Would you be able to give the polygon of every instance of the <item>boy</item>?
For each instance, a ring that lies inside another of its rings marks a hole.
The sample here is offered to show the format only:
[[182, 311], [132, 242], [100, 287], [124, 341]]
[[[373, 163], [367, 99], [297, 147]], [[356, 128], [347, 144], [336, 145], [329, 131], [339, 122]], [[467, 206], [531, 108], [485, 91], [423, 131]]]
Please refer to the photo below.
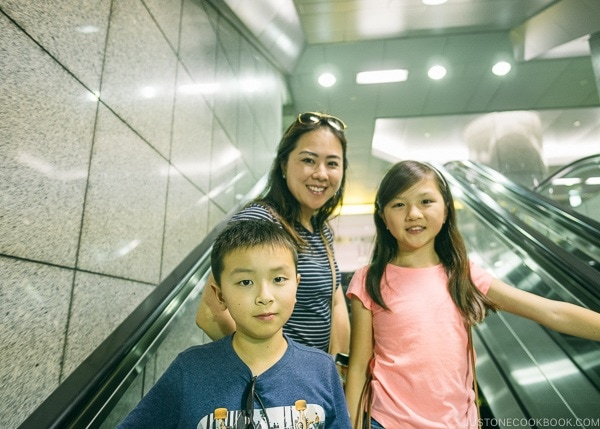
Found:
[[294, 243], [284, 230], [272, 222], [245, 220], [229, 223], [216, 239], [211, 255], [211, 268], [215, 280], [211, 285], [224, 309], [228, 309], [236, 323], [236, 332], [212, 343], [193, 347], [179, 354], [155, 385], [121, 424], [120, 428], [154, 427], [203, 428], [285, 428], [297, 422], [304, 428], [312, 427], [346, 429], [351, 427], [342, 386], [333, 360], [324, 352], [295, 343], [284, 335], [282, 328], [292, 313], [296, 300], [296, 290], [300, 279], [297, 273], [297, 255]]

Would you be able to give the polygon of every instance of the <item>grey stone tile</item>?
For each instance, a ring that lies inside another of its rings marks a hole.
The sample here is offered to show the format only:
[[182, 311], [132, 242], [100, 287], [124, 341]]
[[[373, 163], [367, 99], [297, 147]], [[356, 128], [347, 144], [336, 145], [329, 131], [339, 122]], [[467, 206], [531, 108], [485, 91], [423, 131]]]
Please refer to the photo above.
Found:
[[113, 4], [102, 86], [100, 97], [108, 106], [167, 159], [169, 158], [173, 101], [176, 71], [176, 55], [153, 20], [145, 7], [138, 1], [115, 0]]
[[213, 116], [212, 111], [202, 95], [199, 86], [195, 84], [184, 69], [180, 68], [178, 73], [177, 92], [174, 113], [173, 136], [171, 155], [171, 162], [177, 170], [203, 191], [208, 193], [210, 174], [210, 158]]
[[107, 109], [100, 108], [90, 170], [90, 182], [85, 212], [79, 258], [79, 268], [91, 271], [155, 284], [159, 282], [167, 184], [168, 178], [168, 163]]
[[0, 0], [0, 6], [4, 12], [17, 22], [21, 28], [49, 52], [52, 56], [75, 76], [94, 93], [98, 92], [107, 31], [111, 0], [78, 1], [70, 0], [56, 2], [38, 1]]
[[223, 209], [224, 212], [228, 212], [235, 203], [236, 165], [241, 156], [240, 152], [233, 144], [219, 123], [213, 124], [213, 136], [211, 156], [211, 173], [210, 184], [211, 188], [209, 194], [210, 198]]
[[215, 28], [211, 21], [209, 9], [202, 6], [201, 2], [190, 0], [184, 0], [183, 8], [179, 57], [184, 67], [205, 98], [212, 105], [213, 92], [217, 90], [217, 84], [215, 75], [216, 65], [216, 49], [217, 41]]
[[132, 313], [154, 288], [148, 285], [89, 273], [77, 272], [75, 280], [72, 309], [71, 309], [67, 344], [64, 361], [63, 377], [67, 377], [92, 352]]
[[162, 279], [169, 275], [187, 255], [202, 242], [207, 233], [208, 215], [208, 197], [196, 188], [179, 173], [171, 167], [171, 173], [169, 177], [169, 187], [165, 227], [165, 237], [163, 246]]
[[0, 216], [3, 224], [0, 236], [0, 252], [24, 258], [74, 267], [78, 242], [97, 102], [88, 91], [7, 19], [4, 15], [0, 15], [0, 50], [3, 59], [0, 63], [0, 167]]
[[210, 231], [219, 225], [220, 221], [221, 223], [226, 213], [219, 206], [215, 204], [211, 201], [209, 205], [208, 212], [208, 220], [209, 218], [208, 227], [208, 231]]
[[235, 140], [237, 133], [237, 108], [240, 98], [238, 77], [234, 72], [223, 50], [220, 47], [217, 51], [217, 75], [218, 89], [214, 94], [213, 110], [217, 119], [231, 140]]
[[168, 41], [173, 47], [176, 53], [178, 49], [182, 3], [182, 0], [143, 0], [144, 3], [149, 10], [154, 19], [157, 21], [161, 30], [166, 36]]
[[5, 428], [18, 426], [59, 384], [60, 372], [73, 276], [73, 271], [45, 265], [0, 257], [0, 383], [2, 394], [0, 402], [0, 426]]

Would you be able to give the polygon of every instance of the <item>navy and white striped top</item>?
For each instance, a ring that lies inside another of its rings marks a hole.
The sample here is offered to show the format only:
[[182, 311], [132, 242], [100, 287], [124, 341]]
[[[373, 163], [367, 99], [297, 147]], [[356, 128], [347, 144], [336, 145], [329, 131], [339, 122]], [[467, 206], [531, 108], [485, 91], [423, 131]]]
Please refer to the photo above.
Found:
[[[328, 352], [331, 323], [332, 285], [332, 274], [326, 247], [317, 228], [312, 233], [297, 222], [293, 225], [298, 234], [308, 244], [308, 250], [302, 250], [298, 256], [298, 272], [301, 276], [300, 282], [297, 293], [297, 301], [293, 312], [289, 320], [284, 327], [284, 332], [290, 337], [297, 342], [323, 350]], [[280, 221], [263, 205], [255, 203], [243, 209], [232, 217], [231, 221], [238, 220], [262, 220], [271, 221], [281, 225]], [[325, 224], [324, 233], [333, 252], [333, 238], [331, 230]], [[341, 285], [341, 276], [337, 263], [335, 263], [336, 277], [336, 285]]]

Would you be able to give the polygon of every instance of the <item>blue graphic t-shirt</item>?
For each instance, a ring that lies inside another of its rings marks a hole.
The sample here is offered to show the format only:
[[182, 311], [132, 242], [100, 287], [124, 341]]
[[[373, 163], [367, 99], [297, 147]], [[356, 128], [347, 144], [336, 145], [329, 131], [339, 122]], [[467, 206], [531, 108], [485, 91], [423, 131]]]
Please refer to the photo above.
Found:
[[[248, 391], [253, 377], [249, 367], [234, 353], [231, 335], [209, 344], [193, 347], [179, 354], [154, 386], [120, 425], [119, 428], [159, 428], [222, 429], [245, 428], [249, 421], [246, 415]], [[267, 429], [300, 428], [347, 429], [351, 427], [343, 390], [333, 359], [325, 352], [299, 344], [287, 337], [288, 347], [285, 354], [278, 362], [255, 379], [252, 417], [255, 428]]]

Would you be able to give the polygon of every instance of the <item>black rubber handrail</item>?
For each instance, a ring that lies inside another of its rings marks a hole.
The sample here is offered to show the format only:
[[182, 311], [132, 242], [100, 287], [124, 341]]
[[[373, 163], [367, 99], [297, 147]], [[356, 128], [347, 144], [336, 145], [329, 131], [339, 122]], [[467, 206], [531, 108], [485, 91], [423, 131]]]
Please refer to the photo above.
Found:
[[521, 249], [546, 272], [570, 290], [577, 291], [582, 294], [586, 303], [596, 311], [600, 311], [600, 277], [596, 270], [552, 241], [543, 234], [524, 222], [516, 216], [503, 208], [493, 199], [480, 190], [473, 187], [465, 179], [457, 178], [443, 167], [439, 167], [446, 177], [449, 183], [462, 191], [462, 198], [469, 202], [469, 206], [483, 221], [499, 231], [509, 240], [518, 244]]
[[174, 311], [192, 289], [195, 278], [203, 271], [208, 270], [207, 258], [217, 230], [215, 229], [202, 242], [122, 323], [96, 348], [19, 427], [23, 429], [28, 428], [77, 428], [88, 427], [122, 383], [127, 374], [137, 363], [144, 348], [144, 340], [149, 341], [166, 326]]
[[38, 429], [49, 428], [56, 429], [98, 427], [100, 419], [111, 411], [107, 404], [114, 404], [130, 382], [136, 367], [140, 366], [142, 355], [146, 361], [150, 357], [146, 352], [169, 324], [173, 316], [199, 281], [210, 268], [210, 251], [215, 238], [231, 217], [246, 202], [256, 197], [264, 187], [267, 179], [265, 174], [247, 194], [179, 265], [171, 274], [152, 291], [149, 295], [58, 387], [18, 428], [23, 429], [33, 428]]
[[[596, 247], [600, 248], [600, 223], [575, 211], [568, 207], [563, 206], [544, 196], [509, 180], [503, 175], [486, 166], [469, 161], [454, 161], [446, 164], [445, 168], [451, 173], [461, 172], [471, 174], [477, 174], [478, 181], [486, 181], [501, 186], [508, 193], [510, 198], [518, 202], [521, 206], [534, 213], [541, 218], [550, 218], [566, 230], [577, 236]], [[480, 186], [481, 182], [474, 185]]]

